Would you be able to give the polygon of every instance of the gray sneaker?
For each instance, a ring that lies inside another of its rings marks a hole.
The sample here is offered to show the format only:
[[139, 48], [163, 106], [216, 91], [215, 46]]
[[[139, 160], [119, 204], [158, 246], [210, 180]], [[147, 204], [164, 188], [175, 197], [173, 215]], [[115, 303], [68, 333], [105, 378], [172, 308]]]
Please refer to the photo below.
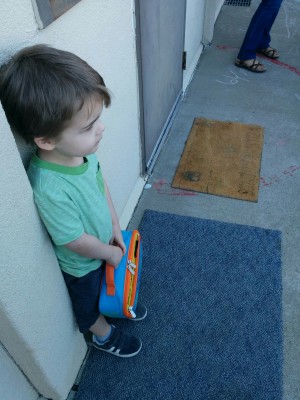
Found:
[[113, 355], [120, 357], [130, 357], [134, 356], [139, 353], [142, 347], [142, 343], [141, 340], [133, 336], [129, 336], [125, 334], [119, 329], [112, 325], [111, 324], [112, 330], [110, 337], [103, 343], [99, 342], [94, 334], [92, 341], [94, 347], [100, 350], [105, 351]]

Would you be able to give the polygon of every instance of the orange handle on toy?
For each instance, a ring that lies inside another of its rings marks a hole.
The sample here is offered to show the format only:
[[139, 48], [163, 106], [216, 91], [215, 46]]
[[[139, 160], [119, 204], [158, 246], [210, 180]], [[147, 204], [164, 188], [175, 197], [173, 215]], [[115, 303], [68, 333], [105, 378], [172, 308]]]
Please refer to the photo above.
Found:
[[114, 272], [115, 267], [111, 265], [107, 263], [106, 263], [105, 271], [106, 275], [106, 282], [107, 288], [106, 292], [108, 296], [113, 296], [115, 295], [115, 291]]

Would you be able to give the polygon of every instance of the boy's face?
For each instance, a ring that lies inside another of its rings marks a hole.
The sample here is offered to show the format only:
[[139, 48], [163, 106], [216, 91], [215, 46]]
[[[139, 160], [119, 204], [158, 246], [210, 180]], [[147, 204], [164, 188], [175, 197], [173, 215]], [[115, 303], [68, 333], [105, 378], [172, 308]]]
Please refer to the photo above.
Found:
[[82, 157], [94, 153], [97, 149], [105, 128], [100, 118], [103, 108], [103, 101], [94, 99], [92, 99], [85, 102], [83, 106], [73, 117], [67, 126], [55, 140], [55, 152], [64, 157]]

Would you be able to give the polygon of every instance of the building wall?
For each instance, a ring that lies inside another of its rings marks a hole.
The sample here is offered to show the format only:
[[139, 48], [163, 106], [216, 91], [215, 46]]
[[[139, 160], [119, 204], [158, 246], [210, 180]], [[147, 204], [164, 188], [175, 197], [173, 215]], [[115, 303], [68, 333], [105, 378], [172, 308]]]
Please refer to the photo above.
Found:
[[0, 390], [0, 399], [11, 400], [37, 400], [39, 397], [39, 395], [30, 384], [25, 377], [18, 368], [10, 356], [4, 348], [0, 344], [0, 375], [1, 379]]
[[192, 76], [200, 56], [203, 49], [203, 45], [202, 41], [205, 11], [205, 0], [200, 1], [198, 0], [187, 0], [186, 17], [185, 42], [184, 50], [187, 52], [187, 58], [186, 69], [183, 75], [183, 89], [185, 90]]
[[[69, 299], [51, 244], [37, 214], [32, 198], [32, 193], [22, 161], [27, 164], [31, 149], [12, 135], [3, 112], [0, 107], [0, 196], [0, 219], [1, 223], [0, 238], [1, 247], [0, 260], [1, 275], [0, 286], [0, 340], [6, 350], [37, 391], [47, 398], [56, 399], [66, 398], [86, 353], [86, 345], [74, 322]], [[113, 4], [104, 0], [83, 0], [42, 31], [38, 29], [31, 0], [15, 0], [11, 2], [0, 2], [0, 63], [20, 48], [37, 43], [44, 43], [74, 52], [89, 62], [103, 77], [113, 96], [111, 108], [103, 112], [103, 120], [106, 126], [105, 135], [98, 153], [119, 215], [123, 214], [132, 193], [137, 196], [137, 187], [142, 187], [140, 172], [140, 142], [138, 126], [138, 112], [135, 46], [132, 0], [114, 0]], [[1, 375], [0, 387], [4, 388], [7, 383]], [[20, 372], [16, 367], [11, 369], [17, 376]], [[1, 358], [1, 367], [6, 368]]]
[[204, 47], [205, 46], [210, 44], [213, 38], [214, 25], [224, 1], [225, 0], [187, 0], [186, 16], [185, 45], [184, 49], [187, 53], [187, 58], [186, 69], [183, 75], [183, 90], [185, 91], [192, 77], [199, 59]]
[[[86, 353], [86, 345], [75, 324], [67, 291], [47, 234], [39, 218], [33, 202], [31, 189], [25, 170], [34, 149], [12, 134], [0, 106], [0, 222], [0, 274], [0, 341], [2, 345], [0, 352], [7, 356], [0, 357], [0, 370], [5, 370], [7, 375], [0, 374], [0, 387], [5, 399], [18, 399], [16, 392], [21, 392], [20, 399], [36, 399], [37, 392], [50, 399], [65, 399], [75, 379]], [[140, 176], [140, 147], [137, 75], [133, 0], [83, 0], [43, 30], [38, 29], [31, 0], [0, 1], [0, 63], [20, 48], [37, 43], [44, 43], [76, 53], [100, 72], [112, 94], [112, 106], [102, 114], [106, 129], [98, 153], [122, 226], [126, 227], [144, 184], [144, 180]], [[188, 52], [187, 69], [184, 74], [185, 86], [189, 81], [202, 49], [202, 35], [204, 20], [204, 5], [208, 2], [221, 0], [187, 0], [185, 47]], [[11, 382], [18, 382], [12, 389]], [[210, 15], [216, 12], [210, 7]]]
[[214, 25], [221, 9], [222, 5], [224, 4], [224, 0], [206, 0], [205, 5], [205, 14], [204, 23], [203, 38], [203, 42], [206, 46], [207, 45], [211, 43], [213, 38]]

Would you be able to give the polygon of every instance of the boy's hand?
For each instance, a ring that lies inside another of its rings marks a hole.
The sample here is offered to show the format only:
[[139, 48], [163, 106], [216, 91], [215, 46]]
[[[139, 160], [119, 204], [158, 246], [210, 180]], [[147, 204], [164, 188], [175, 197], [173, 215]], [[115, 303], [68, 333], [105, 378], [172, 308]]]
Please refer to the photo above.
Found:
[[65, 245], [68, 249], [84, 257], [95, 259], [105, 260], [116, 268], [120, 262], [123, 255], [123, 250], [120, 245], [117, 244], [117, 242], [108, 244], [105, 244], [96, 237], [95, 236], [84, 233], [81, 237]]
[[111, 256], [105, 260], [109, 264], [110, 264], [116, 268], [117, 268], [123, 256], [123, 252], [121, 248], [118, 246], [111, 245]]
[[113, 237], [111, 241], [111, 244], [118, 246], [122, 250], [123, 254], [124, 256], [126, 252], [126, 248], [121, 231], [119, 230], [121, 229], [113, 229]]

